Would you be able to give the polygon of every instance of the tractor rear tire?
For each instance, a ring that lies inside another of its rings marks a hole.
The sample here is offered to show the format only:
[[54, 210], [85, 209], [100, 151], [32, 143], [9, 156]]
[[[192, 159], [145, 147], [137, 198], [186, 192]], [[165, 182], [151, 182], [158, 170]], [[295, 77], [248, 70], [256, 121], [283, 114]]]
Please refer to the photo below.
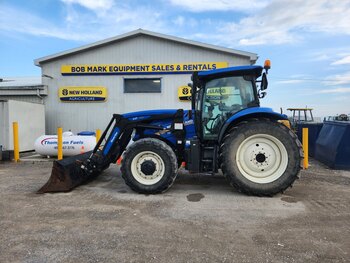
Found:
[[154, 138], [147, 138], [143, 139], [140, 139], [129, 146], [124, 154], [122, 161], [121, 172], [126, 184], [133, 190], [139, 193], [146, 194], [156, 194], [164, 192], [169, 189], [176, 179], [178, 168], [177, 159], [175, 154], [171, 147], [162, 141]]
[[249, 195], [264, 196], [272, 196], [283, 191], [292, 185], [297, 178], [300, 170], [303, 156], [302, 146], [295, 134], [284, 125], [273, 121], [257, 119], [243, 122], [231, 129], [224, 139], [220, 149], [221, 168], [224, 175], [232, 186], [239, 191]]

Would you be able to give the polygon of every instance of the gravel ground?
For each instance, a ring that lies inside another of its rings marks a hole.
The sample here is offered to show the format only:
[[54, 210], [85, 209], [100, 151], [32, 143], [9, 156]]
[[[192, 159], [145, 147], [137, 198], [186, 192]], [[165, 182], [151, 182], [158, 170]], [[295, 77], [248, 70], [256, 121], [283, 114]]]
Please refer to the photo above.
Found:
[[350, 262], [350, 171], [332, 171], [312, 160], [310, 169], [301, 173], [301, 179], [283, 194], [270, 198], [251, 197], [240, 194], [229, 186], [222, 176], [190, 175], [182, 171], [171, 189], [166, 193], [159, 195], [142, 195], [134, 193], [126, 186], [121, 178], [118, 166], [113, 165], [96, 180], [69, 193], [48, 194], [40, 195], [34, 193], [46, 182], [51, 171], [52, 162], [44, 162], [0, 163], [0, 262], [176, 262]]

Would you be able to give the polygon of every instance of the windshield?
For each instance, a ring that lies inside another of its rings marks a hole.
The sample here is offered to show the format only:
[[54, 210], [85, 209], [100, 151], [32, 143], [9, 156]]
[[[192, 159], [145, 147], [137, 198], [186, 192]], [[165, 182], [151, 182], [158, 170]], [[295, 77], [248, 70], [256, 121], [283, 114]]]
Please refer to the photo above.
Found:
[[203, 114], [202, 119], [204, 127], [203, 130], [204, 134], [204, 138], [216, 138], [220, 130], [222, 124], [237, 111], [244, 109], [250, 106], [255, 100], [254, 86], [252, 80], [246, 80], [241, 76], [234, 77], [226, 77], [212, 80], [206, 83], [204, 91], [204, 95], [202, 109]]

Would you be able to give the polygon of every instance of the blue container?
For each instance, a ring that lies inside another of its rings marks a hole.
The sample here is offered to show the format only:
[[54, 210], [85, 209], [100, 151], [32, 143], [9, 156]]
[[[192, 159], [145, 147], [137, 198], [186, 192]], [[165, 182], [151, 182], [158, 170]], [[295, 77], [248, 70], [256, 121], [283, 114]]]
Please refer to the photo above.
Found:
[[315, 154], [315, 158], [325, 164], [331, 168], [336, 169], [343, 169], [350, 170], [350, 122], [330, 121], [325, 121], [323, 126], [319, 134], [318, 138], [316, 142]]
[[80, 132], [76, 135], [83, 136], [95, 136], [95, 132], [87, 131], [83, 131], [81, 132]]
[[323, 126], [323, 123], [299, 123], [297, 129], [297, 134], [300, 141], [302, 142], [302, 129], [304, 128], [308, 128], [308, 133], [309, 149], [309, 156], [314, 157], [315, 155], [316, 141]]

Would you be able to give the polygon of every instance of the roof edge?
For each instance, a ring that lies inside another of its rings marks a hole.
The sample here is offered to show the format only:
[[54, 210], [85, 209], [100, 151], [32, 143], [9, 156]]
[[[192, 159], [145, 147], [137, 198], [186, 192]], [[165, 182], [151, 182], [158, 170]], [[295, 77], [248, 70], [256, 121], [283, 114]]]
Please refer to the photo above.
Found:
[[133, 31], [126, 33], [113, 37], [102, 40], [75, 48], [60, 52], [47, 56], [42, 57], [34, 60], [34, 64], [40, 67], [43, 62], [54, 60], [61, 57], [71, 54], [77, 53], [81, 51], [90, 49], [105, 45], [108, 43], [117, 41], [123, 39], [139, 35], [146, 35], [181, 43], [200, 47], [213, 50], [249, 57], [251, 62], [255, 63], [258, 58], [258, 54], [234, 49], [219, 46], [186, 39], [178, 37], [167, 35], [146, 30], [142, 29], [138, 29]]

